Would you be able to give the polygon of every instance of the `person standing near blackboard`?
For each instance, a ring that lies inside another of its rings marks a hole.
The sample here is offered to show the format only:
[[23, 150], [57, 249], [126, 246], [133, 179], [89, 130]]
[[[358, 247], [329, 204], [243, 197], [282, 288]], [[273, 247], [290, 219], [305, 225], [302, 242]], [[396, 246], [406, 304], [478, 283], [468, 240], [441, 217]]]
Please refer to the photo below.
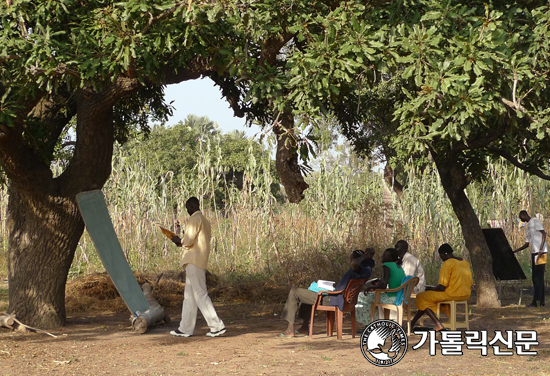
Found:
[[518, 252], [530, 246], [532, 255], [532, 278], [534, 291], [533, 302], [527, 307], [539, 307], [545, 305], [545, 286], [544, 279], [545, 267], [547, 260], [547, 254], [546, 233], [541, 221], [537, 218], [531, 218], [526, 210], [521, 210], [518, 216], [521, 221], [527, 223], [526, 230], [526, 242], [520, 247], [514, 251], [514, 253]]

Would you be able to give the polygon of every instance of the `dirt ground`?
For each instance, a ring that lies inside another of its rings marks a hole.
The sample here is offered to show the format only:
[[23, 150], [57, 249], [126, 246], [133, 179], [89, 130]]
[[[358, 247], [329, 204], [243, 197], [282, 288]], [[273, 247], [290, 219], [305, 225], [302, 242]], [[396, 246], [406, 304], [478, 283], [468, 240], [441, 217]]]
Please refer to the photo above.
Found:
[[[226, 324], [227, 332], [224, 336], [216, 338], [205, 337], [208, 329], [200, 314], [195, 335], [189, 338], [174, 338], [168, 332], [177, 327], [180, 315], [181, 298], [164, 302], [172, 318], [172, 323], [157, 326], [141, 336], [132, 332], [128, 314], [118, 308], [113, 312], [106, 312], [105, 306], [120, 306], [119, 298], [101, 300], [95, 303], [87, 301], [89, 313], [84, 313], [74, 305], [68, 304], [68, 318], [66, 327], [50, 331], [56, 338], [40, 333], [20, 333], [0, 328], [0, 375], [184, 375], [188, 374], [209, 375], [388, 375], [396, 373], [410, 375], [543, 375], [550, 374], [550, 321], [547, 308], [527, 308], [509, 303], [518, 298], [511, 293], [508, 306], [498, 309], [481, 309], [471, 306], [470, 330], [487, 330], [491, 340], [495, 330], [537, 330], [539, 345], [530, 349], [538, 352], [537, 356], [495, 356], [490, 346], [486, 357], [482, 356], [479, 350], [470, 350], [463, 346], [463, 356], [443, 356], [438, 346], [436, 356], [430, 356], [428, 343], [418, 350], [412, 350], [422, 336], [412, 334], [408, 339], [409, 345], [407, 353], [399, 363], [389, 368], [378, 367], [369, 363], [361, 353], [359, 335], [352, 339], [349, 316], [344, 318], [344, 335], [342, 340], [326, 336], [324, 317], [321, 313], [315, 321], [314, 337], [282, 338], [277, 335], [287, 326], [278, 316], [283, 304], [267, 302], [226, 301], [213, 291], [214, 303], [219, 315]], [[528, 301], [529, 297], [524, 294], [523, 301]], [[95, 304], [100, 310], [91, 309]]]

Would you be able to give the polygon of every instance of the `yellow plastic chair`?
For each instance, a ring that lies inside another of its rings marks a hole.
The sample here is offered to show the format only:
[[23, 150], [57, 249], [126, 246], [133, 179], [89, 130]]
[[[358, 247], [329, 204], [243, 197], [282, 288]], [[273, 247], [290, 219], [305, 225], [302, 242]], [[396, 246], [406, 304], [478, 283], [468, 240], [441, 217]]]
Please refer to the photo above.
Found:
[[[440, 307], [442, 304], [446, 304], [450, 305], [449, 322], [443, 324], [448, 327], [452, 330], [456, 330], [458, 328], [466, 328], [466, 330], [469, 330], [469, 317], [468, 304], [467, 300], [462, 301], [450, 300], [449, 301], [437, 302], [437, 309], [436, 316], [440, 319]], [[461, 322], [457, 321], [457, 305], [463, 305], [464, 309], [465, 321]]]

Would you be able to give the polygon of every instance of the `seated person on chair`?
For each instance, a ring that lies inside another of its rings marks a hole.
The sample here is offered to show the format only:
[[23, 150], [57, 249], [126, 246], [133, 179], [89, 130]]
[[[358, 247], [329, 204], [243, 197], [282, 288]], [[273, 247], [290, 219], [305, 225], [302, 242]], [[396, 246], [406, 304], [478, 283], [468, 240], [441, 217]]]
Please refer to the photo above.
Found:
[[[374, 302], [375, 296], [374, 290], [390, 288], [391, 289], [399, 287], [405, 275], [404, 271], [398, 263], [399, 259], [397, 250], [393, 248], [389, 248], [384, 251], [382, 258], [383, 266], [383, 277], [374, 285], [366, 287], [367, 291], [359, 295], [356, 307], [356, 319], [363, 324], [368, 325], [371, 321], [371, 304]], [[389, 293], [384, 293], [380, 295], [380, 302], [383, 303], [391, 304], [395, 302], [397, 296], [397, 292], [391, 292]], [[378, 312], [375, 313], [375, 319], [378, 315]]]
[[[394, 247], [398, 252], [399, 258], [401, 261], [401, 266], [406, 276], [417, 277], [419, 278], [418, 284], [415, 287], [413, 291], [415, 295], [416, 294], [425, 291], [426, 286], [425, 279], [425, 273], [420, 260], [409, 252], [409, 247], [408, 243], [404, 240], [400, 240], [396, 242]], [[390, 314], [389, 319], [396, 321], [397, 319], [397, 312], [391, 310]], [[379, 307], [379, 315], [383, 314], [383, 309]]]
[[[459, 257], [454, 256], [452, 247], [445, 242], [438, 250], [440, 257], [444, 262], [440, 271], [438, 286], [432, 287], [426, 286], [426, 291], [418, 294], [416, 298], [416, 304], [418, 311], [411, 322], [411, 328], [413, 328], [420, 317], [426, 313], [430, 319], [434, 322], [434, 329], [438, 331], [445, 328], [436, 316], [434, 312], [437, 308], [437, 303], [450, 300], [462, 301], [466, 300], [470, 297], [473, 281], [471, 272], [470, 263]], [[446, 305], [441, 305], [441, 311], [449, 315], [449, 307]]]
[[[318, 293], [306, 288], [301, 288], [293, 287], [290, 291], [281, 316], [284, 320], [288, 321], [288, 325], [286, 330], [279, 335], [283, 337], [293, 337], [297, 334], [307, 334], [309, 331], [309, 326], [311, 315], [311, 310], [317, 299]], [[370, 277], [374, 263], [373, 257], [374, 253], [374, 249], [367, 248], [366, 252], [359, 250], [354, 250], [351, 254], [351, 268], [342, 277], [336, 286], [335, 291], [344, 290], [351, 279], [365, 279]], [[338, 295], [329, 300], [327, 296], [323, 300], [323, 304], [337, 306], [343, 306], [343, 299]], [[297, 316], [303, 319], [302, 326], [296, 331], [294, 322]]]
[[408, 243], [404, 240], [400, 240], [395, 244], [395, 248], [398, 252], [401, 262], [401, 266], [404, 271], [406, 276], [418, 277], [420, 282], [415, 286], [414, 291], [415, 294], [425, 291], [425, 275], [424, 270], [418, 258], [413, 255], [409, 252], [409, 247]]

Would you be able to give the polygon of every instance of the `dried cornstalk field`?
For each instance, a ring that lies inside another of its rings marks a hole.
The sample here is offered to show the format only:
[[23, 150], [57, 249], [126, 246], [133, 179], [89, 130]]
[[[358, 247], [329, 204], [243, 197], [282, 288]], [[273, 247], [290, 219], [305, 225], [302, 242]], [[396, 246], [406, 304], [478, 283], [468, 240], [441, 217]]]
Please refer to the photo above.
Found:
[[[336, 279], [347, 267], [349, 250], [373, 246], [380, 252], [400, 239], [408, 239], [412, 251], [425, 263], [429, 283], [436, 283], [439, 263], [436, 251], [441, 243], [448, 242], [465, 255], [460, 227], [434, 168], [417, 169], [408, 167], [407, 186], [401, 200], [383, 198], [392, 188], [385, 187], [381, 175], [373, 170], [373, 163], [367, 160], [347, 159], [328, 154], [319, 157], [315, 171], [308, 178], [309, 188], [302, 203], [295, 205], [277, 201], [270, 188], [274, 178], [269, 171], [271, 152], [267, 150], [260, 160], [250, 154], [243, 180], [243, 189], [238, 189], [224, 178], [226, 169], [219, 161], [217, 145], [208, 143], [200, 152], [194, 169], [176, 182], [173, 172], [167, 171], [159, 177], [152, 174], [148, 165], [139, 161], [130, 162], [121, 148], [117, 149], [113, 162], [113, 173], [104, 190], [114, 226], [129, 263], [135, 271], [148, 272], [179, 269], [180, 251], [159, 230], [159, 225], [179, 232], [178, 220], [183, 231], [187, 214], [183, 207], [188, 196], [197, 196], [202, 202], [206, 216], [212, 220], [214, 240], [209, 270], [228, 282], [267, 281], [278, 284], [304, 284], [317, 278]], [[523, 243], [523, 235], [516, 219], [517, 212], [522, 209], [542, 214], [546, 228], [550, 231], [548, 183], [500, 163], [492, 163], [484, 183], [471, 184], [467, 192], [483, 226], [498, 222], [504, 229], [513, 248]], [[80, 241], [70, 273], [71, 277], [104, 271], [89, 235], [85, 232]], [[7, 189], [4, 183], [0, 188], [0, 275], [7, 275]], [[524, 270], [530, 273], [528, 252], [523, 252], [519, 257]]]

